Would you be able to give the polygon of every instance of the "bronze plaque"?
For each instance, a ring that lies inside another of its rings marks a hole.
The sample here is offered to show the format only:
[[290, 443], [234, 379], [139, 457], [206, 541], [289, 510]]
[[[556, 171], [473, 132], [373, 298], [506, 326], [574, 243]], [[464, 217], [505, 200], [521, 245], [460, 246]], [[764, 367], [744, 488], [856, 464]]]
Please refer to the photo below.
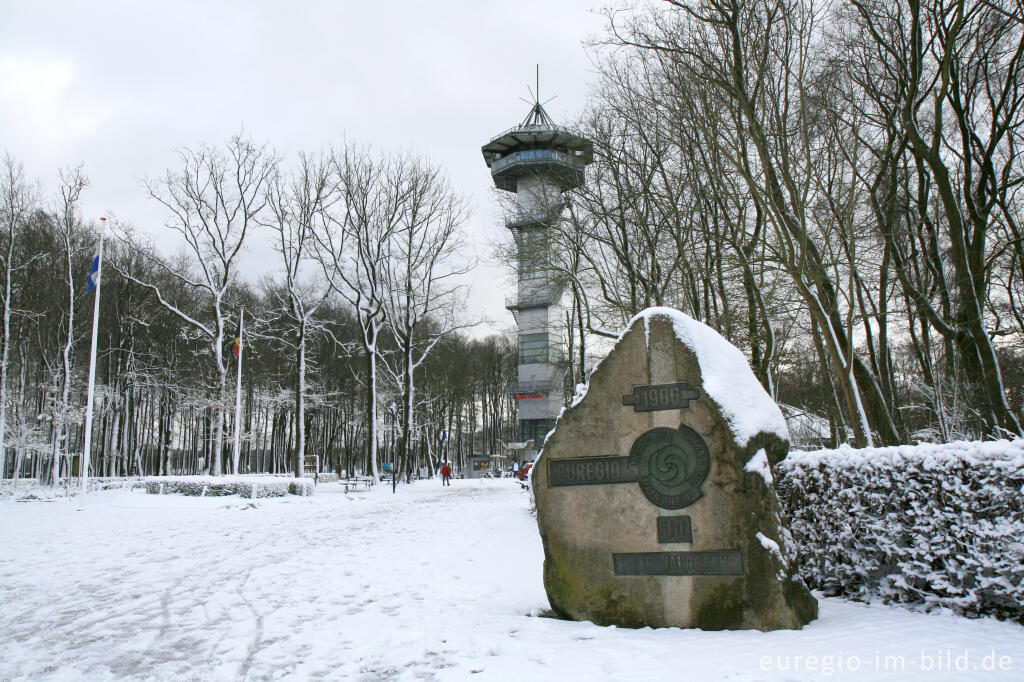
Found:
[[677, 576], [732, 576], [744, 574], [742, 553], [738, 551], [705, 551], [701, 552], [665, 552], [619, 553], [613, 554], [614, 571], [615, 575], [630, 576], [654, 576], [658, 575]]
[[690, 517], [686, 516], [665, 516], [657, 518], [657, 534], [659, 543], [691, 543], [692, 539], [691, 522]]
[[634, 441], [628, 458], [629, 466], [636, 474], [642, 491], [647, 499], [659, 507], [667, 509], [680, 509], [689, 506], [702, 497], [700, 486], [706, 479], [710, 470], [710, 455], [705, 442], [694, 430], [682, 424], [678, 429], [659, 427], [647, 431]]
[[548, 478], [550, 487], [617, 483], [628, 483], [637, 481], [637, 474], [628, 464], [629, 457], [614, 457], [574, 458], [548, 461]]
[[700, 398], [700, 391], [689, 387], [687, 383], [675, 383], [671, 384], [635, 386], [632, 394], [622, 395], [622, 406], [633, 406], [635, 412], [641, 412], [688, 408], [689, 402]]

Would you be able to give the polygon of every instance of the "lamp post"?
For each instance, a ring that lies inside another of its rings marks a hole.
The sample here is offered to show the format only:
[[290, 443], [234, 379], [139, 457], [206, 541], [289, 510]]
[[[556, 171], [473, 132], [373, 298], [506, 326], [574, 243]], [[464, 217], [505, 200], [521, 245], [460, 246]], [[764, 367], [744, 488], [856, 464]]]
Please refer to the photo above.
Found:
[[393, 495], [396, 491], [397, 481], [397, 449], [395, 446], [395, 436], [394, 432], [397, 426], [397, 408], [394, 402], [390, 402], [388, 409], [391, 414], [391, 448]]

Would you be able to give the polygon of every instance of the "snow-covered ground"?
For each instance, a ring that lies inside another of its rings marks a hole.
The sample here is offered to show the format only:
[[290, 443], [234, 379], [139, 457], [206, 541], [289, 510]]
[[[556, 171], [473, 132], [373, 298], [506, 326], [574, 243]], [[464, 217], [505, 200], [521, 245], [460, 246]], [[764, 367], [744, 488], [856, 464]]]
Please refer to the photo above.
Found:
[[83, 512], [75, 500], [0, 502], [0, 679], [67, 680], [233, 680], [237, 679], [418, 680], [1019, 680], [1024, 679], [1024, 628], [1012, 623], [913, 613], [896, 607], [867, 606], [836, 599], [821, 600], [821, 618], [800, 632], [707, 632], [673, 629], [626, 630], [551, 619], [541, 579], [543, 553], [526, 494], [511, 480], [456, 481], [447, 489], [434, 480], [403, 487], [393, 496], [388, 485], [346, 496], [338, 484], [321, 484], [313, 496], [250, 500], [147, 495], [141, 491], [92, 492]]

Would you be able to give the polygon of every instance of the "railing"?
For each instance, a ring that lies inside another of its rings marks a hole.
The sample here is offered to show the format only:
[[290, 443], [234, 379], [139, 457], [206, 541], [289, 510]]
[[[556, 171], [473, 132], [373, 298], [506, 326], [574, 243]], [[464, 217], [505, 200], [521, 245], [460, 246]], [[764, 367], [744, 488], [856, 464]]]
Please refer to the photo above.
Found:
[[584, 169], [586, 164], [582, 158], [563, 152], [544, 149], [532, 149], [513, 152], [493, 161], [491, 167], [492, 174], [498, 174], [508, 167], [522, 163], [531, 165], [554, 162], [580, 172]]
[[558, 202], [553, 204], [551, 208], [538, 215], [532, 215], [522, 211], [505, 220], [505, 228], [512, 230], [517, 230], [525, 228], [548, 228], [555, 224], [559, 219], [564, 206], [564, 202]]
[[505, 297], [505, 308], [509, 310], [518, 310], [531, 308], [548, 307], [556, 305], [561, 297], [561, 293], [546, 292], [539, 295], [518, 297]]
[[533, 126], [525, 126], [519, 125], [506, 130], [492, 138], [488, 144], [493, 143], [508, 135], [517, 134], [524, 134], [535, 133], [539, 134], [548, 133], [556, 133], [580, 137], [579, 133], [565, 127], [557, 125]]

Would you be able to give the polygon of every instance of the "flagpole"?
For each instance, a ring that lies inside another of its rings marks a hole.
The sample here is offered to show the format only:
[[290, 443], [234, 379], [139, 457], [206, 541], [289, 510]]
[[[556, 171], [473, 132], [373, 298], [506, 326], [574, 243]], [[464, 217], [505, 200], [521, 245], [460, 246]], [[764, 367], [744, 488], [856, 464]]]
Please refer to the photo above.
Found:
[[80, 462], [81, 476], [81, 488], [80, 509], [84, 508], [88, 482], [88, 472], [91, 454], [91, 441], [93, 421], [93, 410], [98, 333], [100, 309], [101, 278], [103, 258], [103, 241], [107, 218], [100, 217], [101, 224], [97, 257], [98, 264], [95, 279], [95, 285], [94, 308], [89, 369], [83, 454]]
[[236, 386], [235, 417], [234, 443], [233, 446], [233, 464], [235, 476], [239, 473], [240, 451], [240, 430], [241, 408], [241, 387], [243, 346], [241, 340], [244, 315], [244, 306], [241, 306], [239, 315], [237, 369]]

